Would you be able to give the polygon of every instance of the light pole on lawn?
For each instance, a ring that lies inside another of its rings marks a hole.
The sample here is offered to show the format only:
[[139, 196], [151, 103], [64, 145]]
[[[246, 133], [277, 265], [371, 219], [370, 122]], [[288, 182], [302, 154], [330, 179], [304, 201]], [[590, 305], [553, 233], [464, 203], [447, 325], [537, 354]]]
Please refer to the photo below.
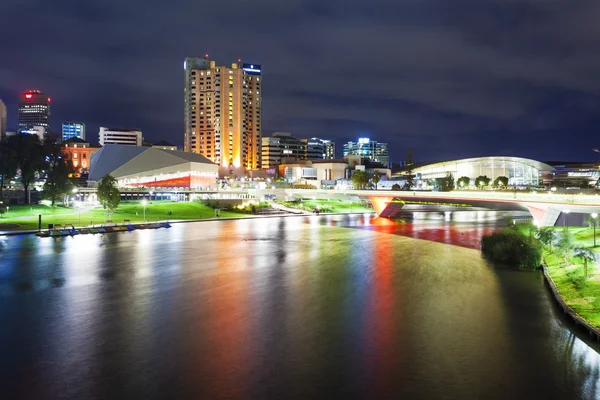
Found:
[[563, 210], [564, 215], [565, 214], [563, 221], [563, 228], [569, 229], [568, 228], [568, 227], [566, 223], [567, 218], [569, 213], [569, 211], [570, 210], [567, 209]]
[[143, 210], [143, 214], [144, 224], [146, 221], [145, 210], [146, 208], [147, 200], [145, 199], [142, 200]]
[[592, 213], [591, 216], [593, 220], [593, 240], [594, 238], [593, 244], [594, 249], [596, 246], [596, 227], [598, 215], [597, 213]]

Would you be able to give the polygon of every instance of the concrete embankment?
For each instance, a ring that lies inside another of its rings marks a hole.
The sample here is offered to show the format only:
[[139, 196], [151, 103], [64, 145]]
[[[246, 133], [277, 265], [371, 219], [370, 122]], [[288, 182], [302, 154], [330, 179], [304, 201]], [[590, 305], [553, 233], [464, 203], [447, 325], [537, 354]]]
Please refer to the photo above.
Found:
[[550, 275], [547, 266], [543, 264], [543, 271], [545, 279], [556, 302], [560, 309], [578, 326], [600, 341], [600, 329], [597, 328], [574, 311], [566, 302], [560, 293], [554, 281]]

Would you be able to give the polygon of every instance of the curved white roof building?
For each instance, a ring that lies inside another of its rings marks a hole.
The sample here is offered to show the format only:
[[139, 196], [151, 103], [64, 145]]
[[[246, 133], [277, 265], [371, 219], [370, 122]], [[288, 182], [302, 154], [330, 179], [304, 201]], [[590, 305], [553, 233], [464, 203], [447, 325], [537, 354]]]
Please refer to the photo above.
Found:
[[469, 177], [472, 181], [478, 177], [484, 175], [493, 180], [501, 176], [509, 177], [509, 186], [535, 186], [539, 185], [541, 172], [546, 171], [554, 171], [554, 168], [547, 164], [537, 161], [525, 158], [502, 156], [491, 156], [489, 157], [482, 157], [440, 162], [416, 168], [413, 171], [417, 179], [425, 180], [445, 177], [448, 172], [452, 173], [455, 180], [464, 176]]

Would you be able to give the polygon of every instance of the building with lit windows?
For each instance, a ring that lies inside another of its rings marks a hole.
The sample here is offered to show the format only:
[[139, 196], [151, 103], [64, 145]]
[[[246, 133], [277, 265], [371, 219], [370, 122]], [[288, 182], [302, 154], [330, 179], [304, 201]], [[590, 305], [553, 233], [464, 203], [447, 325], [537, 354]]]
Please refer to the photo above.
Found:
[[61, 143], [65, 157], [74, 169], [76, 177], [89, 172], [90, 162], [93, 154], [101, 148], [92, 146], [87, 142], [77, 137], [73, 137]]
[[50, 105], [51, 99], [38, 90], [31, 90], [24, 93], [20, 96], [18, 114], [18, 131], [24, 131], [30, 129], [35, 126], [42, 126], [49, 132], [50, 118]]
[[304, 142], [290, 135], [290, 133], [276, 132], [270, 137], [263, 137], [262, 140], [261, 150], [262, 158], [261, 162], [262, 168], [266, 169], [275, 167], [280, 164], [283, 158], [298, 159], [305, 159], [306, 154]]
[[312, 160], [335, 159], [335, 143], [329, 140], [325, 140], [318, 138], [311, 138], [309, 139], [302, 139], [305, 147], [305, 159]]
[[92, 156], [88, 181], [88, 185], [95, 186], [100, 179], [109, 174], [117, 180], [119, 186], [133, 188], [138, 187], [172, 189], [216, 189], [219, 166], [212, 162], [204, 156], [187, 152], [164, 150], [151, 147], [108, 144], [99, 150]]
[[85, 133], [85, 124], [77, 122], [63, 122], [62, 127], [62, 141], [66, 141], [72, 138], [77, 138], [81, 139], [85, 141], [86, 138]]
[[101, 146], [109, 144], [116, 144], [138, 146], [143, 146], [143, 139], [142, 132], [137, 129], [130, 129], [112, 128], [100, 127], [99, 134], [99, 142]]
[[5, 104], [0, 98], [0, 140], [2, 140], [6, 137], [7, 123], [7, 109]]
[[464, 176], [470, 178], [472, 184], [474, 184], [476, 178], [480, 176], [487, 176], [492, 181], [501, 176], [509, 178], [509, 186], [536, 186], [540, 185], [540, 178], [544, 172], [550, 172], [555, 170], [552, 166], [538, 161], [524, 158], [514, 157], [493, 156], [491, 157], [482, 157], [440, 162], [423, 166], [418, 168], [414, 168], [412, 172], [415, 176], [416, 180], [421, 182], [421, 186], [427, 185], [427, 180], [438, 178], [443, 178], [450, 172], [453, 176], [455, 181]]
[[261, 143], [262, 73], [260, 65], [244, 63], [239, 60], [229, 66], [218, 66], [206, 54], [205, 58], [186, 58], [184, 63], [185, 77], [184, 100], [184, 151], [200, 154], [225, 168], [261, 169]]
[[357, 142], [353, 142], [351, 141], [345, 144], [343, 153], [344, 157], [351, 155], [357, 155], [363, 158], [367, 158], [372, 162], [379, 163], [387, 168], [389, 165], [389, 160], [388, 147], [387, 143], [382, 143], [365, 138], [359, 138]]

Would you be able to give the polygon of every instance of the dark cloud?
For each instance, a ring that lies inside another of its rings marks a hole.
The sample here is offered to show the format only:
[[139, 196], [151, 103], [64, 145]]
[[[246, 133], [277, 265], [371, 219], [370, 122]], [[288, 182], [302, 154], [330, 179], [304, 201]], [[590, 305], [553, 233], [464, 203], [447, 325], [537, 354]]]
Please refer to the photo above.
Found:
[[596, 79], [600, 66], [600, 3], [589, 0], [373, 0], [368, 2], [353, 0], [233, 0], [226, 2], [167, 2], [156, 0], [102, 1], [78, 0], [3, 0], [0, 4], [3, 55], [0, 61], [0, 96], [9, 106], [9, 127], [15, 129], [17, 94], [26, 88], [40, 88], [53, 97], [53, 121], [82, 120], [88, 124], [88, 136], [95, 137], [99, 125], [138, 126], [149, 140], [183, 141], [183, 58], [208, 53], [219, 63], [228, 64], [239, 58], [264, 65], [264, 135], [280, 130], [303, 136], [331, 138], [340, 143], [365, 135], [391, 144], [392, 159], [401, 160], [406, 148], [412, 146], [418, 159], [438, 159], [494, 154], [514, 154], [542, 159], [595, 159], [590, 147], [598, 146], [595, 131], [600, 119], [600, 80]]

